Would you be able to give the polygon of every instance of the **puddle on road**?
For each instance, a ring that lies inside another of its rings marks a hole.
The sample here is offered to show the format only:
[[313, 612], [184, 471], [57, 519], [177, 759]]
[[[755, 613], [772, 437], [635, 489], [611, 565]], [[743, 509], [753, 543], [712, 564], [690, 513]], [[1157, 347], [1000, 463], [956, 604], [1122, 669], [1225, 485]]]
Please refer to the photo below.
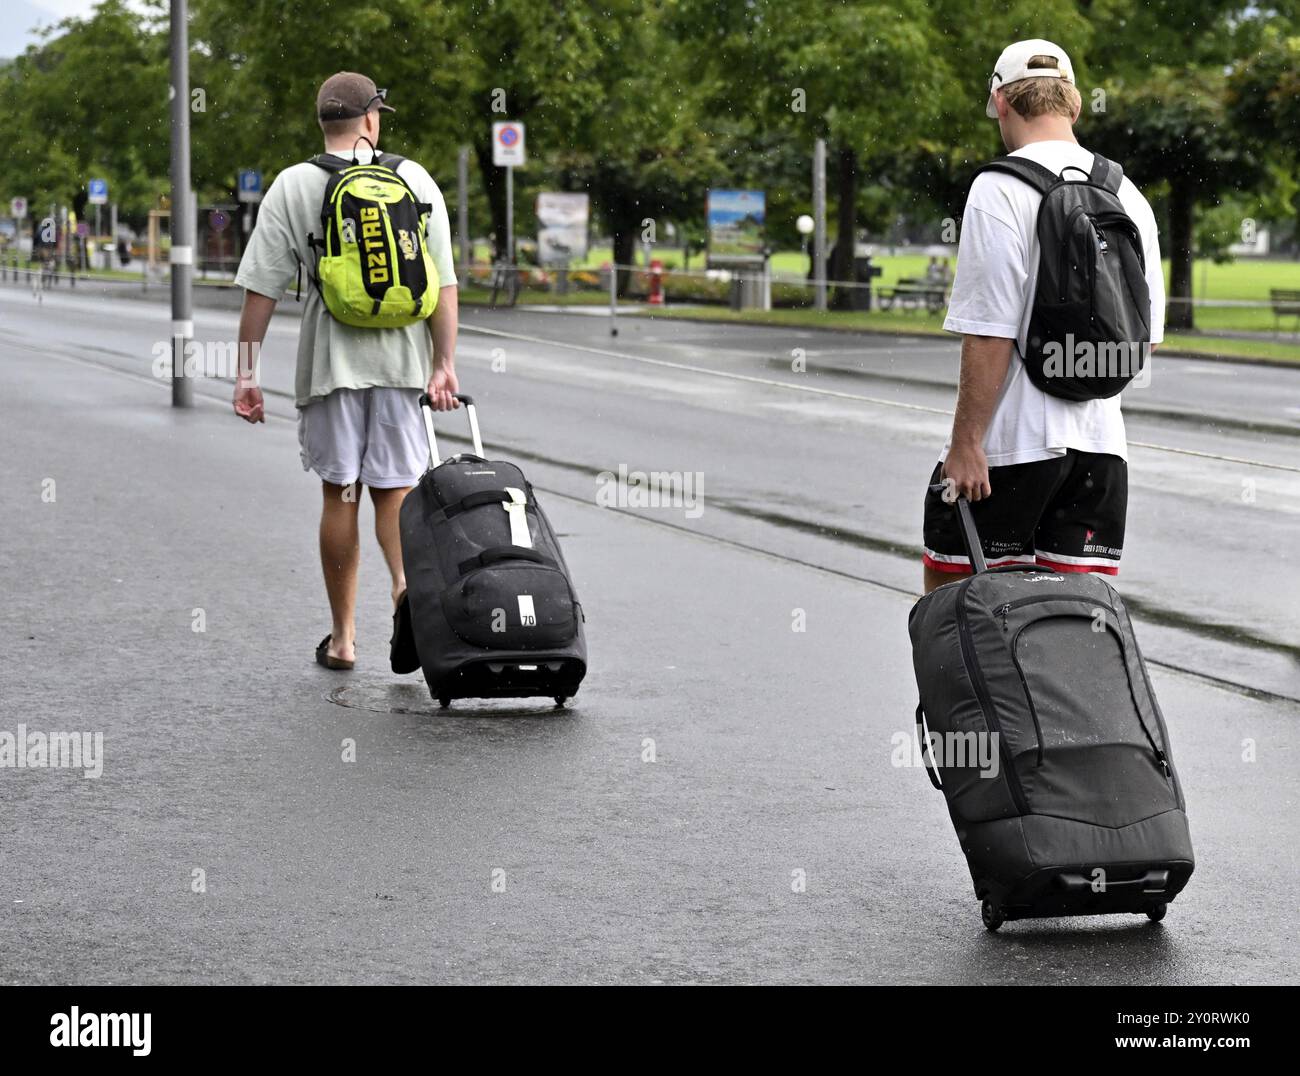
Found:
[[424, 684], [404, 683], [362, 683], [349, 684], [332, 690], [325, 696], [326, 700], [339, 706], [379, 713], [406, 715], [425, 715], [433, 717], [488, 718], [540, 717], [570, 713], [569, 708], [559, 709], [551, 699], [472, 699], [454, 700], [450, 708], [444, 709], [431, 698]]

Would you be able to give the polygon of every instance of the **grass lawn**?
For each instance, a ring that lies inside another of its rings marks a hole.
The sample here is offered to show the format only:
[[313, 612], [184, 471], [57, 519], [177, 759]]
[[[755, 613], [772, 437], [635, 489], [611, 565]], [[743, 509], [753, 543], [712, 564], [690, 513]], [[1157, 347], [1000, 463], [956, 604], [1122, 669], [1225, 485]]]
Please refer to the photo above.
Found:
[[[1202, 258], [1195, 263], [1193, 287], [1195, 298], [1268, 301], [1270, 288], [1300, 289], [1300, 260], [1291, 261], [1238, 259], [1221, 265]], [[880, 255], [875, 261], [884, 271], [879, 281], [889, 285], [901, 276], [922, 276], [929, 259], [924, 254]], [[801, 250], [777, 251], [772, 256], [772, 267], [776, 274], [802, 277], [808, 269], [808, 260]], [[611, 248], [607, 247], [591, 247], [583, 266], [596, 267], [611, 260]], [[681, 251], [676, 249], [662, 249], [653, 254], [669, 268], [680, 268], [682, 263]], [[691, 271], [704, 271], [704, 255], [695, 253], [691, 259]], [[475, 256], [487, 260], [487, 248], [480, 245]], [[1166, 258], [1164, 265], [1166, 284], [1169, 276], [1169, 263]], [[640, 265], [641, 253], [638, 248], [637, 258]]]

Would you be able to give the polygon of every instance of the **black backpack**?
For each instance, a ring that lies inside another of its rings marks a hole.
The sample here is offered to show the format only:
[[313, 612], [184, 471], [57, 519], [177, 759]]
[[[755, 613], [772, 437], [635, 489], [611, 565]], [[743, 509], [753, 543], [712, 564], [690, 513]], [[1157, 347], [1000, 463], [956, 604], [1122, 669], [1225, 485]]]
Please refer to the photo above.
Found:
[[1026, 347], [1022, 358], [1031, 381], [1047, 394], [1074, 401], [1115, 396], [1142, 370], [1150, 348], [1150, 295], [1145, 274], [1145, 257], [1140, 233], [1117, 196], [1124, 171], [1118, 164], [1096, 154], [1086, 182], [1066, 181], [1063, 172], [1083, 170], [1069, 165], [1059, 176], [1036, 162], [1022, 157], [1004, 157], [983, 165], [975, 174], [997, 170], [1017, 177], [1043, 194], [1036, 225], [1040, 248], [1040, 260]]

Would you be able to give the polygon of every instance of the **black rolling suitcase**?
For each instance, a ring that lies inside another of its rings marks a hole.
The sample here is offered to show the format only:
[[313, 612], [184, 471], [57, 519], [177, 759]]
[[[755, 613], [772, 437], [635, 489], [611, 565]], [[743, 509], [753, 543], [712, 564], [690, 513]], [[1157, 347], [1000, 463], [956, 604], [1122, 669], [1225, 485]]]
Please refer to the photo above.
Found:
[[944, 795], [990, 931], [1011, 919], [1129, 912], [1162, 920], [1168, 904], [1186, 884], [1195, 866], [1183, 794], [1173, 766], [1168, 735], [1122, 598], [1099, 574], [1057, 572], [1023, 564], [987, 570], [968, 502], [961, 498], [956, 505], [975, 574], [940, 587], [918, 601], [908, 619], [920, 700], [915, 716], [929, 779]]
[[399, 627], [393, 650], [393, 670], [406, 673], [421, 667], [432, 696], [445, 707], [457, 698], [553, 697], [558, 705], [576, 693], [587, 668], [582, 613], [554, 532], [523, 472], [514, 464], [484, 457], [475, 407], [469, 395], [457, 395], [467, 410], [474, 451], [440, 461], [427, 394], [419, 400], [429, 444], [431, 466], [403, 502], [400, 514], [402, 555], [407, 585], [405, 607], [398, 610]]

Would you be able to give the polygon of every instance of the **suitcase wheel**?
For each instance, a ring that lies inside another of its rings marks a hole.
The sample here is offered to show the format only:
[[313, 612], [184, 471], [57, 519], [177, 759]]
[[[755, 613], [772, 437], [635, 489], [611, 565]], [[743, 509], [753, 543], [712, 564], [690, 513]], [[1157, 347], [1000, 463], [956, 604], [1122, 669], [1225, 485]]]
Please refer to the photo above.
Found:
[[1164, 919], [1167, 911], [1167, 903], [1159, 903], [1147, 909], [1146, 914], [1151, 921], [1158, 922]]
[[439, 696], [438, 700], [440, 707], [444, 709], [449, 708], [452, 700], [450, 696]]
[[567, 700], [568, 696], [555, 696], [554, 699], [557, 708], [562, 708]]
[[1005, 921], [1003, 914], [990, 900], [986, 899], [982, 901], [981, 914], [984, 925], [991, 932], [995, 932], [1002, 926]]

